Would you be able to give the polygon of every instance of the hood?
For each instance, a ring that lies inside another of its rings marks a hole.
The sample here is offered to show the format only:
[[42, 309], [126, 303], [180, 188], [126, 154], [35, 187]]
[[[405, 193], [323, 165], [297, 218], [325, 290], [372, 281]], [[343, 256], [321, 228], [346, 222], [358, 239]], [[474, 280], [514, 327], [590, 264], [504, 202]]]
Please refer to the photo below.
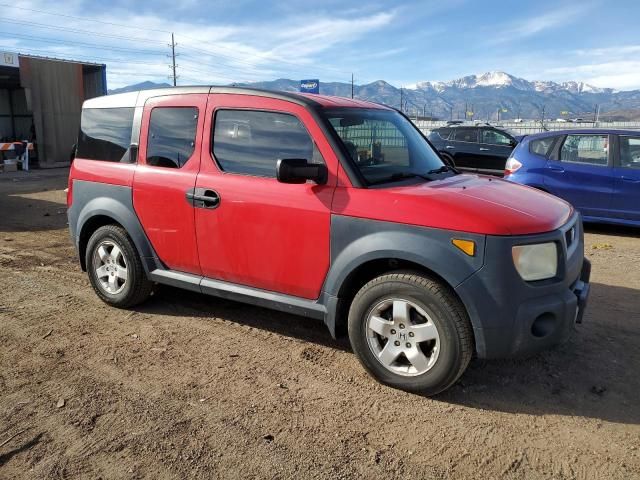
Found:
[[348, 196], [337, 195], [334, 201], [334, 213], [365, 218], [473, 233], [493, 235], [517, 235], [541, 233], [555, 230], [567, 222], [573, 212], [571, 205], [556, 197], [539, 190], [505, 181], [501, 179], [479, 175], [461, 174], [442, 180], [407, 186], [375, 189], [350, 189]]

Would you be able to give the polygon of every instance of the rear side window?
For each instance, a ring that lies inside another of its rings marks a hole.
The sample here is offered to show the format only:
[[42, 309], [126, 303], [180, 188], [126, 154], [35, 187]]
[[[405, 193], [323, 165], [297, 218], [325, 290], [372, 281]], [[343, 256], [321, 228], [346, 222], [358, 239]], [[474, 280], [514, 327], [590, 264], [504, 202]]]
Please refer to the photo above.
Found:
[[547, 137], [539, 139], [531, 140], [529, 143], [529, 149], [530, 153], [546, 157], [549, 153], [552, 147], [554, 142], [557, 137]]
[[608, 135], [567, 135], [566, 139], [560, 151], [560, 160], [562, 161], [587, 164], [597, 166], [607, 166], [608, 162], [608, 153], [609, 149], [608, 140]]
[[454, 137], [455, 141], [460, 141], [464, 142], [477, 143], [478, 141], [478, 129], [462, 128], [458, 128], [454, 130]]
[[128, 161], [127, 151], [131, 143], [131, 138], [134, 108], [95, 108], [93, 109], [83, 109], [81, 116], [81, 123], [78, 141], [76, 157], [87, 159], [115, 162]]
[[241, 110], [219, 110], [215, 116], [213, 154], [223, 171], [263, 177], [275, 177], [277, 159], [303, 159], [315, 163], [323, 163], [312, 139], [301, 122], [293, 115], [273, 112]]
[[196, 131], [197, 127], [198, 109], [194, 107], [156, 107], [151, 112], [147, 145], [146, 163], [149, 165], [168, 168], [180, 168], [190, 159], [194, 151]]

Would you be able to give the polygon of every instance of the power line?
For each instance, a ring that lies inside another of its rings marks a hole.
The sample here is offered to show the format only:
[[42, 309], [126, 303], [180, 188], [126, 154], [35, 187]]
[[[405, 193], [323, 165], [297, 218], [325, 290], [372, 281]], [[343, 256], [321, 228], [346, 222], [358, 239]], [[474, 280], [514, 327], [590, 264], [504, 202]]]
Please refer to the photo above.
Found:
[[[93, 36], [129, 40], [139, 42], [154, 43], [152, 44], [163, 45], [164, 42], [157, 40], [152, 40], [147, 38], [118, 35], [102, 33], [88, 30], [77, 29], [42, 23], [32, 22], [30, 19], [27, 26], [31, 27], [49, 29], [61, 31], [68, 33], [72, 33], [87, 34]], [[25, 21], [16, 19], [3, 17], [2, 19], [2, 23], [7, 23], [25, 26]]]
[[[51, 12], [35, 9], [23, 7], [19, 7], [11, 4], [6, 4], [0, 3], [0, 7], [5, 7], [20, 10], [39, 13], [49, 15], [79, 20], [87, 21], [126, 28], [138, 30], [141, 29], [137, 26], [135, 26], [106, 21], [98, 20], [88, 17], [75, 16], [71, 15]], [[165, 30], [146, 28], [147, 31], [152, 31], [166, 33], [172, 33]]]
[[56, 43], [68, 46], [72, 46], [74, 45], [87, 47], [108, 50], [136, 53], [144, 55], [165, 55], [162, 52], [139, 50], [121, 47], [115, 47], [104, 45], [79, 42], [68, 40], [59, 40], [47, 38], [12, 33], [10, 37], [14, 37], [31, 40]]
[[[133, 64], [136, 65], [140, 65], [163, 66], [163, 64], [151, 62], [131, 61], [127, 59], [115, 58], [97, 58], [97, 57], [79, 54], [74, 54], [73, 59], [88, 61], [95, 63], [105, 63], [109, 62]], [[23, 54], [39, 56], [43, 56], [45, 57], [59, 55], [60, 51], [49, 51], [31, 48], [23, 49], [25, 48], [20, 48], [18, 53]], [[8, 46], [0, 45], [0, 48], [7, 50], [15, 50], [15, 46]], [[54, 57], [48, 57], [50, 58], [56, 58]]]

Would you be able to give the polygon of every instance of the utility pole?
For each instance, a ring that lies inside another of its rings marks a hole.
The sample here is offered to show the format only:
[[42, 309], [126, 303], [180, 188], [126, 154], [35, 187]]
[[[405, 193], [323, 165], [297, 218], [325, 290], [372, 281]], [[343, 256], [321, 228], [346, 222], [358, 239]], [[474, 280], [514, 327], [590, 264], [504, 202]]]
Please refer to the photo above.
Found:
[[404, 112], [403, 95], [403, 87], [400, 87], [400, 108], [401, 112]]
[[174, 40], [174, 34], [172, 31], [171, 36], [171, 45], [170, 43], [171, 50], [172, 66], [171, 66], [173, 74], [172, 76], [173, 80], [173, 87], [177, 86], [176, 64], [176, 55], [175, 50], [176, 44]]
[[354, 96], [354, 76], [352, 72], [351, 77], [351, 97], [353, 100]]

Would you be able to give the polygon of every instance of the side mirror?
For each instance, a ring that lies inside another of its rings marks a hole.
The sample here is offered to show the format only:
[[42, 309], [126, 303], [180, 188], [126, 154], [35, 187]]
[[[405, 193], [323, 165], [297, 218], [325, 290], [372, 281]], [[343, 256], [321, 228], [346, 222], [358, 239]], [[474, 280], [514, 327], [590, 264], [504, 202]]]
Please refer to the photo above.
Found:
[[509, 143], [510, 146], [513, 147], [517, 146], [518, 142], [517, 140], [511, 140]]
[[311, 164], [305, 159], [279, 159], [277, 163], [276, 170], [277, 180], [282, 183], [299, 184], [305, 183], [307, 180], [311, 180], [318, 184], [324, 184], [327, 182], [328, 172], [326, 165], [322, 164]]
[[139, 146], [137, 143], [132, 143], [129, 148], [129, 163], [137, 163]]

